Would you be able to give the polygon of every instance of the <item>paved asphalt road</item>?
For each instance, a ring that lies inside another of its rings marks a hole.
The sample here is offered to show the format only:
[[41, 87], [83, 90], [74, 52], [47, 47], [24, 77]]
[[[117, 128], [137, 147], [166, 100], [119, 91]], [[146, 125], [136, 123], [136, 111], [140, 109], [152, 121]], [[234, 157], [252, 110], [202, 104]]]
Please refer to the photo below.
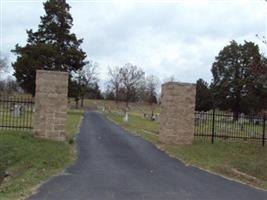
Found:
[[28, 200], [267, 200], [267, 193], [208, 173], [193, 167], [187, 167], [179, 161], [170, 157], [156, 148], [151, 144], [139, 138], [127, 133], [119, 127], [106, 119], [103, 115], [92, 112], [87, 112], [84, 119], [78, 139], [79, 153], [79, 157], [77, 161], [74, 165], [67, 169], [65, 174], [54, 178], [42, 185], [38, 193]]

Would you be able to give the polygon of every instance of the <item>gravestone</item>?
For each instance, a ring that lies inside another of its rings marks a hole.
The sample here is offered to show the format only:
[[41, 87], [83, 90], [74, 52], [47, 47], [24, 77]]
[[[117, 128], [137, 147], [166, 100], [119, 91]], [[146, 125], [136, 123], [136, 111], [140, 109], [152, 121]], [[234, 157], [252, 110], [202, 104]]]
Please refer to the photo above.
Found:
[[13, 111], [12, 112], [12, 116], [15, 117], [20, 117], [21, 113], [20, 112], [20, 105], [14, 105]]
[[24, 114], [25, 110], [25, 106], [20, 104], [15, 104], [13, 109], [12, 112], [12, 116], [15, 117], [20, 117]]
[[164, 143], [171, 144], [192, 144], [194, 136], [194, 122], [195, 104], [195, 100], [196, 88], [195, 84], [184, 83], [174, 82], [170, 82], [162, 85], [161, 108], [160, 119], [160, 123], [159, 140]]
[[123, 120], [124, 122], [128, 122], [129, 120], [128, 112], [126, 112], [124, 117]]
[[68, 102], [67, 94], [68, 90], [68, 81], [69, 75], [65, 72], [48, 71], [42, 70], [37, 70], [36, 75], [36, 82], [35, 105], [34, 130], [34, 133], [36, 137], [51, 139], [51, 140], [64, 141], [65, 139], [65, 126], [67, 114]]

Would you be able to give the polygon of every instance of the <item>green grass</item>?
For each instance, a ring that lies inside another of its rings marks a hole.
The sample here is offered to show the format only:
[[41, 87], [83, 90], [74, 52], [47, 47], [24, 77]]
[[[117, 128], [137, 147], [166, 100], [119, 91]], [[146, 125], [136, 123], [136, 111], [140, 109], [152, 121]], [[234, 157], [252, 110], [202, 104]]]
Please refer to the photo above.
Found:
[[17, 117], [13, 116], [12, 111], [8, 109], [6, 109], [0, 108], [0, 125], [5, 126], [16, 126], [31, 127], [33, 126], [32, 122], [33, 114], [32, 110], [26, 110], [23, 114], [23, 115]]
[[158, 135], [157, 135], [159, 128], [159, 123], [146, 119], [143, 118], [135, 114], [130, 114], [129, 117], [129, 122], [127, 123], [123, 121], [123, 117], [122, 116], [115, 113], [107, 112], [106, 114], [108, 118], [109, 118], [127, 130], [129, 130], [133, 132], [137, 135], [139, 135], [143, 137], [145, 139], [152, 142], [156, 142], [158, 139]]
[[[101, 111], [101, 108], [106, 107], [106, 109], [110, 109], [113, 111], [122, 111], [126, 106], [125, 102], [121, 101], [118, 101], [117, 104], [112, 100], [105, 100], [89, 99], [85, 99], [84, 102], [84, 107], [93, 107], [97, 106], [100, 111]], [[129, 102], [129, 108], [130, 110], [140, 114], [143, 115], [143, 113], [147, 113], [150, 114], [152, 109], [153, 109], [155, 114], [159, 114], [160, 112], [160, 106], [156, 104], [154, 104], [150, 105], [145, 103], [141, 103]], [[70, 98], [69, 100], [69, 104], [71, 107], [75, 107], [75, 103], [74, 99]], [[80, 101], [79, 104], [80, 106]]]
[[66, 124], [66, 138], [69, 143], [73, 143], [76, 135], [79, 130], [79, 128], [77, 128], [77, 124], [78, 126], [81, 122], [82, 118], [81, 116], [83, 115], [84, 111], [82, 110], [69, 110]]
[[[259, 145], [245, 142], [237, 141], [229, 141], [227, 142], [219, 140], [213, 144], [201, 141], [195, 141], [193, 145], [161, 145], [169, 154], [174, 156], [182, 160], [186, 163], [200, 167], [211, 171], [217, 173], [224, 175], [230, 178], [234, 178], [258, 187], [262, 188], [267, 189], [267, 148], [264, 148]], [[253, 177], [257, 179], [251, 178]]]
[[201, 139], [195, 139], [193, 145], [167, 145], [159, 142], [157, 133], [159, 129], [159, 123], [145, 119], [138, 115], [130, 114], [129, 121], [127, 124], [123, 120], [123, 116], [113, 113], [105, 112], [105, 115], [110, 119], [129, 131], [153, 143], [165, 151], [170, 155], [179, 159], [190, 165], [194, 165], [213, 172], [220, 174], [229, 178], [235, 179], [267, 190], [267, 147], [263, 148], [259, 143], [255, 144], [243, 141], [224, 141], [216, 138], [215, 144], [211, 144], [210, 141], [205, 141]]
[[[1, 97], [1, 95], [0, 94], [0, 98], [2, 101], [0, 103], [0, 126], [9, 126], [32, 127], [33, 109], [33, 99], [31, 95], [25, 94], [20, 94], [18, 95], [14, 95]], [[16, 106], [20, 106], [23, 110], [21, 110], [20, 116], [14, 116], [15, 112], [14, 114], [15, 108]]]
[[[242, 137], [244, 136], [253, 139], [262, 137], [263, 126], [262, 124], [258, 125], [257, 125], [247, 119], [244, 119], [244, 124], [243, 122], [241, 126], [241, 123], [237, 121], [231, 121], [230, 119], [228, 115], [226, 119], [230, 120], [228, 121], [224, 119], [224, 118], [220, 116], [216, 116], [215, 125], [215, 129], [216, 135], [221, 136], [231, 136]], [[209, 115], [207, 119], [208, 120], [203, 120], [197, 123], [196, 124], [196, 128], [195, 130], [197, 134], [201, 134], [210, 135], [212, 134], [212, 115]]]
[[[37, 185], [48, 179], [50, 177], [59, 173], [75, 159], [74, 146], [66, 142], [58, 142], [34, 138], [30, 133], [14, 131], [2, 131], [0, 133], [0, 199], [2, 200], [23, 199], [31, 193]], [[82, 116], [82, 111], [69, 111], [68, 116], [66, 130], [68, 140], [71, 138], [77, 133]], [[10, 175], [3, 180], [3, 175], [7, 171]]]

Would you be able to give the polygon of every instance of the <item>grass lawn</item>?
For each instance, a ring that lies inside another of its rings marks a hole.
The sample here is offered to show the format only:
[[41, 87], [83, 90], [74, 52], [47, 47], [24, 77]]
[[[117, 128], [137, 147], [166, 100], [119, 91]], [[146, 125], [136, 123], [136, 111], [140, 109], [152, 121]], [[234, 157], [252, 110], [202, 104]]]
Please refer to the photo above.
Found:
[[136, 134], [141, 136], [145, 139], [154, 143], [156, 143], [158, 140], [158, 135], [157, 135], [159, 128], [159, 123], [146, 119], [144, 119], [134, 113], [135, 114], [130, 114], [129, 117], [130, 121], [127, 123], [124, 122], [122, 116], [115, 113], [114, 113], [109, 112], [105, 113], [109, 119], [110, 119], [124, 128]]
[[33, 113], [32, 110], [28, 109], [24, 112], [23, 111], [23, 115], [16, 117], [15, 118], [12, 114], [12, 111], [9, 109], [4, 109], [0, 107], [0, 125], [5, 126], [10, 126], [8, 127], [16, 126], [25, 127], [25, 131], [26, 130], [33, 126], [32, 121], [33, 117]]
[[[84, 99], [84, 107], [92, 107], [96, 106], [99, 108], [107, 107], [105, 108], [108, 109], [120, 111], [122, 111], [123, 108], [124, 110], [126, 106], [125, 102], [121, 101], [118, 101], [117, 105], [114, 100], [106, 100], [88, 99]], [[150, 105], [145, 103], [139, 103], [129, 102], [129, 109], [141, 115], [144, 113], [150, 114], [151, 112], [152, 106], [155, 114], [159, 114], [160, 110], [160, 106], [157, 104]], [[69, 104], [71, 107], [75, 107], [75, 103], [74, 99], [70, 98], [69, 100]], [[80, 101], [79, 104], [80, 106]]]
[[67, 140], [69, 143], [73, 143], [74, 142], [74, 138], [77, 134], [79, 130], [79, 126], [81, 122], [84, 111], [82, 110], [72, 110], [68, 111], [68, 116], [66, 124], [66, 136]]
[[[62, 172], [64, 168], [71, 164], [75, 158], [75, 147], [72, 143], [74, 135], [78, 132], [79, 125], [82, 118], [83, 112], [81, 111], [69, 111], [68, 115], [66, 128], [67, 138], [69, 142], [64, 143], [34, 138], [29, 132], [9, 131], [1, 130], [0, 135], [0, 200], [13, 200], [23, 199], [31, 193], [38, 185], [52, 176]], [[5, 173], [11, 174], [4, 179], [3, 180]]]
[[[233, 137], [245, 137], [251, 139], [256, 139], [261, 140], [263, 131], [263, 124], [262, 122], [257, 124], [251, 121], [250, 121], [249, 117], [242, 117], [237, 121], [233, 121], [232, 116], [231, 114], [220, 114], [223, 112], [217, 111], [216, 110], [215, 117], [214, 125], [215, 135], [217, 137], [228, 137], [226, 136]], [[205, 113], [201, 114], [198, 111], [196, 115], [195, 113], [195, 133], [199, 135], [212, 135], [212, 125], [213, 117], [212, 113]], [[259, 120], [263, 120], [260, 116], [253, 118]], [[202, 120], [201, 118], [202, 115]]]
[[159, 142], [157, 132], [159, 128], [159, 123], [144, 119], [140, 116], [130, 114], [128, 123], [123, 122], [123, 117], [115, 113], [110, 113], [106, 112], [105, 115], [110, 119], [129, 131], [134, 133], [153, 143], [165, 151], [170, 155], [179, 159], [190, 165], [193, 165], [222, 175], [233, 179], [241, 181], [260, 188], [267, 189], [267, 147], [263, 148], [260, 144], [254, 144], [243, 141], [223, 141], [216, 138], [215, 144], [212, 144], [208, 141], [204, 141], [196, 138], [193, 145], [166, 145]]
[[24, 127], [24, 130], [30, 130], [33, 124], [32, 123], [33, 114], [34, 100], [30, 95], [24, 94], [20, 94], [22, 95], [8, 96], [0, 96], [0, 124], [1, 126], [12, 127], [17, 126]]

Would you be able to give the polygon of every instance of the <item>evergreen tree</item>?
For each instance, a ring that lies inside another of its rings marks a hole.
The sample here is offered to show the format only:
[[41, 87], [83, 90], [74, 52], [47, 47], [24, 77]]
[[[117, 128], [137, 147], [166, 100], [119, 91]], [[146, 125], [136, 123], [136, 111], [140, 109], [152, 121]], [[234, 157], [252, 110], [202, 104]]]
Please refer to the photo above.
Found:
[[267, 110], [267, 60], [262, 54], [261, 59], [261, 64], [259, 65], [255, 65], [252, 67], [251, 74], [249, 77], [249, 81], [247, 83], [247, 95], [244, 99], [245, 103], [244, 107], [246, 108], [246, 112], [252, 114], [256, 114], [262, 111], [263, 110]]
[[207, 82], [206, 83], [203, 79], [199, 79], [198, 81], [197, 79], [196, 90], [196, 110], [199, 111], [207, 111], [211, 109], [212, 109], [213, 105], [212, 98], [212, 94]]
[[[266, 66], [262, 63], [262, 57], [259, 51], [259, 47], [252, 42], [245, 42], [243, 45], [233, 41], [228, 46], [224, 47], [217, 57], [212, 67], [213, 81], [211, 86], [214, 92], [215, 100], [217, 106], [222, 109], [227, 109], [231, 110], [234, 114], [234, 120], [238, 120], [238, 114], [242, 112], [245, 113], [250, 113], [257, 112], [262, 109], [261, 101], [265, 101], [262, 98], [263, 94], [266, 89], [264, 82], [259, 80], [255, 68], [259, 68], [263, 71], [266, 70]], [[259, 95], [261, 96], [260, 98], [256, 97]]]
[[28, 92], [34, 95], [35, 91], [35, 75], [37, 69], [48, 70], [64, 71], [70, 74], [83, 67], [87, 63], [83, 60], [86, 58], [86, 54], [80, 47], [83, 40], [77, 38], [75, 34], [70, 32], [70, 30], [73, 24], [73, 20], [70, 13], [69, 14], [70, 7], [65, 0], [49, 0], [44, 3], [45, 15], [41, 17], [41, 22], [38, 27], [38, 31], [34, 32], [32, 29], [27, 31], [28, 37], [27, 43], [23, 48], [17, 44], [14, 50], [12, 50], [17, 56], [16, 62], [12, 64], [15, 71], [14, 74], [22, 88]]

